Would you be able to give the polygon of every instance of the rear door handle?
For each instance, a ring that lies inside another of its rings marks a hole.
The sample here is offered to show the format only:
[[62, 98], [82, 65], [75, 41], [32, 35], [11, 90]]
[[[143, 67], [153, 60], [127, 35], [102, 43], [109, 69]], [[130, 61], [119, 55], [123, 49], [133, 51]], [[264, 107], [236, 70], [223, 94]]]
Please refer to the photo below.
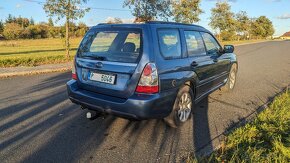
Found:
[[192, 68], [193, 67], [199, 66], [198, 65], [198, 63], [194, 61], [191, 63]]

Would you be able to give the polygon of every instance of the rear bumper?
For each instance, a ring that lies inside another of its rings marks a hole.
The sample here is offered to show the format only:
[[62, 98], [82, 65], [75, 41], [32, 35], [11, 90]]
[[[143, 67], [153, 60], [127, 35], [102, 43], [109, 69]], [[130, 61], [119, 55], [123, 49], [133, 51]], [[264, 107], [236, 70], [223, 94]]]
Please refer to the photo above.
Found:
[[133, 94], [130, 98], [126, 99], [105, 95], [80, 89], [77, 84], [76, 80], [70, 80], [67, 84], [67, 89], [69, 98], [72, 102], [83, 106], [91, 110], [94, 110], [104, 112], [118, 116], [126, 118], [131, 118], [140, 120], [144, 119], [163, 118], [167, 116], [171, 112], [173, 105], [177, 92], [175, 90], [157, 94], [150, 95], [138, 94]]

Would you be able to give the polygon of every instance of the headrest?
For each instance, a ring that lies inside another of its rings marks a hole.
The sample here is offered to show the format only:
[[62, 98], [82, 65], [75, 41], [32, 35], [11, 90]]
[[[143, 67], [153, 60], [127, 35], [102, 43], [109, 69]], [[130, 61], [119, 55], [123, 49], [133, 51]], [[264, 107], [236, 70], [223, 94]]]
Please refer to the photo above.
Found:
[[131, 53], [135, 52], [136, 46], [134, 43], [130, 42], [126, 42], [123, 46], [123, 52], [131, 52]]

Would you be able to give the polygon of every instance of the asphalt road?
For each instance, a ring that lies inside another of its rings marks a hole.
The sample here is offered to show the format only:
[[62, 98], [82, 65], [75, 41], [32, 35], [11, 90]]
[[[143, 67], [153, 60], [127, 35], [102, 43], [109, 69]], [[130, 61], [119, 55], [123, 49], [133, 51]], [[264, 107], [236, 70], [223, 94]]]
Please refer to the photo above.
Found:
[[152, 120], [136, 122], [110, 116], [102, 117], [92, 121], [85, 119], [85, 111], [81, 110], [79, 106], [72, 104], [67, 98], [65, 84], [70, 78], [70, 73], [56, 73], [22, 77], [16, 77], [0, 80], [0, 162], [118, 162], [178, 162], [189, 153], [202, 153], [210, 151], [217, 147], [223, 139], [221, 135], [235, 124], [256, 111], [257, 108], [266, 102], [290, 83], [290, 41], [281, 41], [279, 42], [268, 42], [237, 47], [236, 51], [239, 61], [238, 81], [234, 92], [230, 93], [215, 92], [198, 104], [195, 111], [194, 118], [180, 129], [172, 129], [168, 127], [160, 120]]

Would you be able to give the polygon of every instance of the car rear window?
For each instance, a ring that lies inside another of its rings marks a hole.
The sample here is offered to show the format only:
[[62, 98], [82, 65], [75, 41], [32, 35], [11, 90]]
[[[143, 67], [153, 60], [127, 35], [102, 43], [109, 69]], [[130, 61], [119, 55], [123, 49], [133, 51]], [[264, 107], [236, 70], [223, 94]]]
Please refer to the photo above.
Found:
[[97, 31], [89, 32], [84, 38], [79, 48], [78, 53], [78, 57], [83, 58], [116, 62], [132, 63], [136, 63], [141, 51], [141, 35], [140, 31], [115, 30], [114, 31], [102, 30]]

